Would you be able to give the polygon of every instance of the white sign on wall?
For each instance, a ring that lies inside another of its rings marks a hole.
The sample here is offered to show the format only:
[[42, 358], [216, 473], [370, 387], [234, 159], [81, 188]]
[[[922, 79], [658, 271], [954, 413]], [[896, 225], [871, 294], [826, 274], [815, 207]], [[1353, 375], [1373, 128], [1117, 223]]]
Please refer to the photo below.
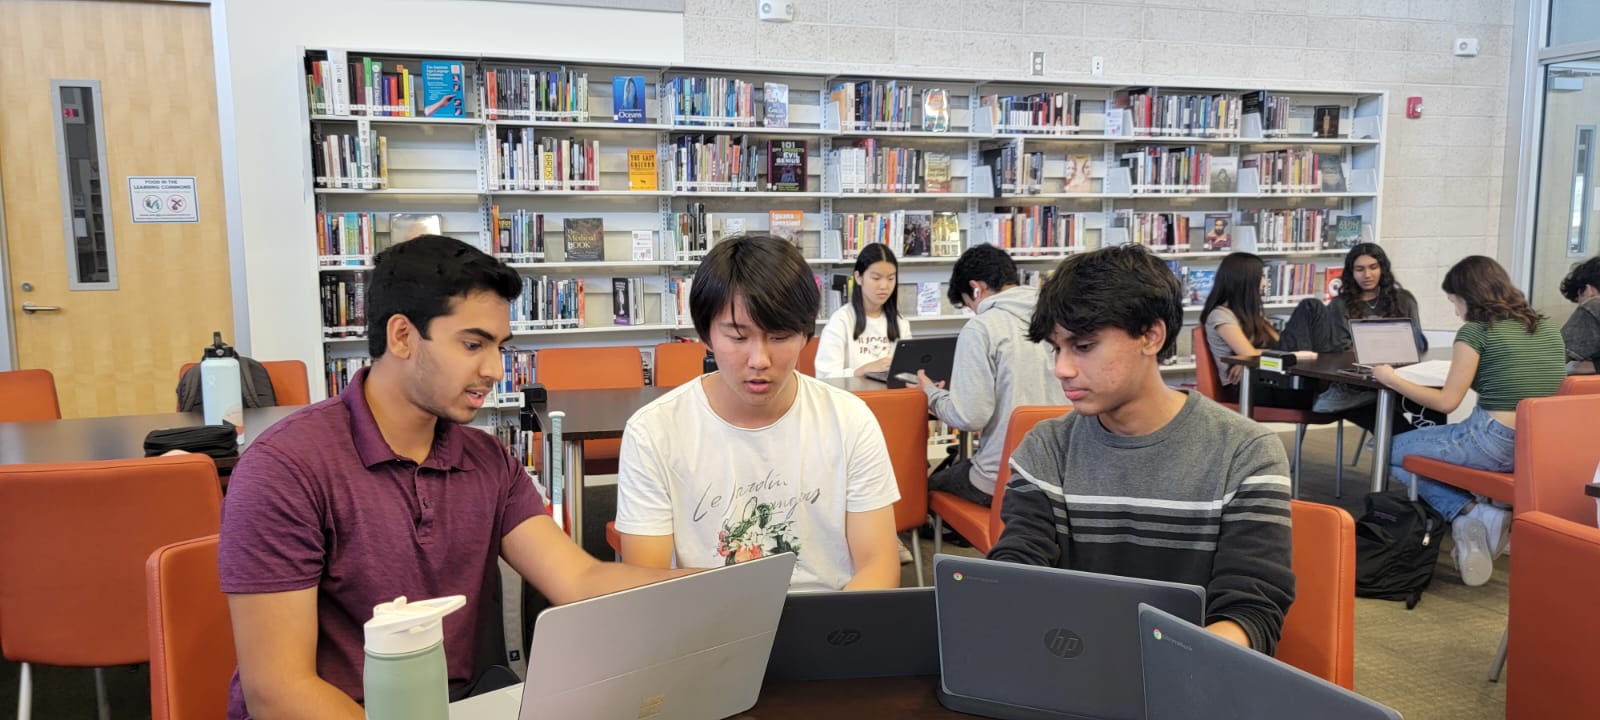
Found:
[[134, 223], [190, 223], [199, 221], [195, 176], [129, 176], [128, 180], [129, 190], [129, 205]]

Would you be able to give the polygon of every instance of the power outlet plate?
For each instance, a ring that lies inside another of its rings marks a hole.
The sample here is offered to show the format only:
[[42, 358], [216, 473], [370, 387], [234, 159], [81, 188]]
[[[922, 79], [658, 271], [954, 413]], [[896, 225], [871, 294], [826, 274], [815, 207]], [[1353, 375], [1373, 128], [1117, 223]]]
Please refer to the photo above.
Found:
[[1031, 73], [1035, 76], [1042, 76], [1045, 72], [1045, 53], [1042, 51], [1033, 51], [1031, 57]]
[[1091, 74], [1095, 76], [1099, 76], [1103, 75], [1104, 67], [1104, 59], [1100, 56], [1093, 56], [1091, 59]]
[[1455, 56], [1468, 57], [1478, 56], [1479, 52], [1479, 40], [1476, 38], [1457, 38], [1453, 45], [1453, 53]]

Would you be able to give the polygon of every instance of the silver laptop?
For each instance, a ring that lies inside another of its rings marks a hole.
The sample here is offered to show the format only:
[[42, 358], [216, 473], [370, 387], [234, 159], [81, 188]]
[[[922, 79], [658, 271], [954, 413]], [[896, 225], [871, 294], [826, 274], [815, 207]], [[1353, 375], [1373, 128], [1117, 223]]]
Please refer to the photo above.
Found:
[[795, 561], [794, 554], [784, 553], [548, 609], [539, 614], [528, 654], [528, 679], [524, 684], [450, 704], [450, 720], [509, 720], [647, 718], [654, 720], [703, 720], [728, 717], [749, 709], [756, 703]]
[[959, 712], [1009, 720], [1070, 718], [1100, 720], [1144, 720], [1144, 711], [1138, 640], [1138, 605], [1145, 602], [1197, 623], [1204, 618], [1205, 590], [1199, 586], [943, 555], [934, 560], [942, 682], [938, 698], [946, 707]]
[[1382, 319], [1350, 320], [1351, 334], [1357, 359], [1357, 366], [1367, 368], [1382, 364], [1401, 366], [1416, 363], [1420, 360], [1411, 322], [1407, 319]]
[[1401, 715], [1392, 709], [1263, 654], [1221, 638], [1204, 629], [1146, 604], [1138, 609], [1147, 720], [1188, 720], [1192, 718], [1228, 718], [1232, 720], [1400, 720]]
[[939, 675], [938, 639], [934, 589], [929, 587], [862, 591], [790, 593], [786, 601], [766, 671], [768, 680], [810, 680]]

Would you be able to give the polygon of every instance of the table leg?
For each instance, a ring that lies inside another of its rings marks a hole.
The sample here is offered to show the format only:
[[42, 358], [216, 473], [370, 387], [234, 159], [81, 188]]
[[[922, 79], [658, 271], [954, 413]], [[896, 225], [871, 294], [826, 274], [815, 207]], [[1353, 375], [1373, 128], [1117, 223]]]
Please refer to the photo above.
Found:
[[[1395, 400], [1395, 392], [1387, 388], [1381, 388], [1378, 393], [1375, 422], [1373, 436], [1374, 450], [1372, 454], [1371, 492], [1382, 492], [1386, 489], [1388, 467], [1390, 463], [1390, 447], [1393, 431], [1393, 407]], [[1411, 498], [1416, 500], [1416, 490], [1413, 482]]]
[[568, 533], [579, 546], [583, 547], [583, 519], [584, 453], [582, 440], [565, 440], [563, 444], [564, 462], [566, 478], [564, 502], [566, 514], [569, 522]]
[[1253, 405], [1253, 369], [1247, 365], [1243, 367], [1239, 389], [1238, 402], [1240, 414], [1248, 418], [1252, 417]]

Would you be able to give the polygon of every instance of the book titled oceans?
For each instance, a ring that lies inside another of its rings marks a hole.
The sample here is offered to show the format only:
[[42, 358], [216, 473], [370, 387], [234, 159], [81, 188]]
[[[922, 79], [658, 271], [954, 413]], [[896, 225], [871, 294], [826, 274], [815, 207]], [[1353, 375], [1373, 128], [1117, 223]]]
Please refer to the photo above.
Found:
[[431, 117], [465, 117], [465, 73], [463, 63], [456, 61], [422, 61], [423, 87], [423, 101], [424, 115]]
[[645, 80], [644, 76], [614, 76], [613, 84], [614, 121], [620, 123], [644, 123], [644, 116]]

